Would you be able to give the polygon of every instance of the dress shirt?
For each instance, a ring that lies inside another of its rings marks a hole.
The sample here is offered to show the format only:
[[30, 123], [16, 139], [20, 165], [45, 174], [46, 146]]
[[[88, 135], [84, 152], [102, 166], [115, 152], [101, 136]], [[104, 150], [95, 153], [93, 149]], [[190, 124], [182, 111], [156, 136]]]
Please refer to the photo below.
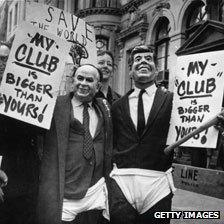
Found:
[[[89, 128], [91, 136], [94, 137], [96, 130], [98, 122], [98, 117], [94, 108], [92, 104], [90, 101], [88, 109], [89, 115]], [[74, 96], [71, 101], [73, 109], [74, 117], [75, 118], [81, 122], [83, 124], [83, 108], [82, 102], [78, 101]]]
[[[154, 99], [155, 93], [157, 89], [155, 85], [153, 85], [145, 89], [146, 92], [142, 95], [144, 111], [145, 123], [146, 124]], [[138, 111], [138, 97], [141, 90], [140, 88], [135, 87], [133, 92], [129, 95], [129, 101], [130, 115], [136, 129], [137, 130]]]

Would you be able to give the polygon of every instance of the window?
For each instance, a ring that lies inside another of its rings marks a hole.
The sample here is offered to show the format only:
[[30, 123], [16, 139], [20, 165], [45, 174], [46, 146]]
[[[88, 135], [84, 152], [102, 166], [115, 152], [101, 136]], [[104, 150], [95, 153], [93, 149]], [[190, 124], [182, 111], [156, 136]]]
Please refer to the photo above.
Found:
[[96, 7], [97, 0], [92, 0], [91, 4], [92, 2], [91, 7]]
[[92, 0], [91, 3], [91, 7], [117, 7], [118, 5], [117, 0], [112, 0], [114, 1], [110, 0]]
[[9, 14], [9, 32], [11, 32], [12, 28], [12, 9]]
[[134, 87], [134, 82], [132, 76], [130, 76], [129, 71], [130, 73], [130, 69], [129, 60], [131, 52], [134, 49], [132, 48], [131, 48], [127, 50], [126, 53], [126, 67], [125, 72], [126, 70], [125, 75], [125, 89], [124, 93], [128, 92], [128, 91]]
[[62, 9], [64, 9], [64, 0], [58, 0], [57, 3], [57, 8]]
[[15, 14], [14, 21], [14, 25], [15, 27], [18, 23], [18, 3], [16, 3], [15, 6]]
[[76, 13], [78, 9], [78, 0], [74, 0], [76, 1], [72, 1], [73, 6], [72, 6], [74, 10], [74, 13]]
[[108, 50], [109, 46], [109, 39], [107, 37], [99, 35], [100, 36], [96, 36], [96, 46], [97, 50], [102, 50], [100, 51], [104, 50]]
[[169, 34], [170, 28], [169, 21], [167, 18], [163, 17], [157, 22], [156, 36], [155, 43], [155, 47], [156, 59], [158, 71], [160, 71], [167, 70], [168, 69], [169, 43]]
[[203, 2], [199, 1], [192, 4], [187, 11], [187, 13], [186, 28], [185, 33], [187, 38], [189, 38], [198, 28], [203, 22], [207, 20], [208, 17], [205, 4]]
[[170, 38], [169, 39], [170, 25], [169, 20], [165, 17], [161, 17], [157, 22], [155, 29], [155, 44], [154, 42], [155, 49], [156, 63], [158, 71], [158, 74], [156, 78], [157, 85], [162, 85], [166, 87], [167, 89], [168, 85], [169, 74], [168, 67], [169, 48], [169, 44]]

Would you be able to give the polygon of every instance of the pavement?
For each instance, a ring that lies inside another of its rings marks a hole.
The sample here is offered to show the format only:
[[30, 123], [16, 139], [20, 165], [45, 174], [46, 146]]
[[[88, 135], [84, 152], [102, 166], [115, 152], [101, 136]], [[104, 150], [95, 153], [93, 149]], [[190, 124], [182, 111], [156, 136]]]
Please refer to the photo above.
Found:
[[187, 219], [173, 219], [171, 220], [171, 224], [224, 224], [224, 200], [204, 195], [192, 192], [179, 189], [177, 189], [173, 198], [172, 207], [172, 211], [220, 211], [220, 219]]

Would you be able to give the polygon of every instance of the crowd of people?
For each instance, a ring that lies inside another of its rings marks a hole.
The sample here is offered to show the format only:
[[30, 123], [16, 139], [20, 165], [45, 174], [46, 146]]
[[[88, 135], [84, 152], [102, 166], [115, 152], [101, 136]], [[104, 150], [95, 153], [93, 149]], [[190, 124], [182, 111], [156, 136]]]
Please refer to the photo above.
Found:
[[109, 84], [115, 68], [114, 55], [108, 51], [98, 52], [98, 66], [87, 64], [82, 65], [73, 72], [73, 91], [65, 96], [58, 96], [50, 129], [47, 131], [2, 115], [0, 117], [0, 153], [3, 157], [0, 175], [2, 181], [1, 186], [4, 192], [0, 191], [0, 223], [27, 224], [31, 223], [46, 224], [72, 223], [93, 224], [146, 224], [150, 223], [166, 224], [170, 223], [170, 219], [155, 219], [154, 213], [160, 211], [171, 211], [172, 198], [175, 190], [171, 172], [171, 166], [174, 154], [164, 155], [172, 107], [173, 93], [164, 88], [155, 86], [156, 68], [153, 49], [145, 45], [138, 45], [132, 51], [130, 57], [130, 75], [134, 82], [134, 88], [122, 97], [111, 88]]

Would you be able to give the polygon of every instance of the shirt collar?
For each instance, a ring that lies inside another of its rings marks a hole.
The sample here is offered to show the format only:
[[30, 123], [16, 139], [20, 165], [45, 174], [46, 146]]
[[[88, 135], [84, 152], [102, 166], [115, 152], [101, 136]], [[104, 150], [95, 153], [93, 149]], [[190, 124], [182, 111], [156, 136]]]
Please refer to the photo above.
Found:
[[[78, 100], [74, 95], [72, 99], [72, 104], [74, 107], [78, 107], [82, 105], [83, 103]], [[92, 108], [92, 101], [88, 103], [90, 108]]]
[[[157, 88], [155, 85], [151, 85], [153, 86], [150, 86], [147, 88], [145, 90], [148, 96], [152, 96], [156, 92]], [[131, 95], [134, 97], [138, 97], [139, 93], [140, 93], [141, 89], [140, 89], [135, 86], [134, 89], [134, 91]]]

